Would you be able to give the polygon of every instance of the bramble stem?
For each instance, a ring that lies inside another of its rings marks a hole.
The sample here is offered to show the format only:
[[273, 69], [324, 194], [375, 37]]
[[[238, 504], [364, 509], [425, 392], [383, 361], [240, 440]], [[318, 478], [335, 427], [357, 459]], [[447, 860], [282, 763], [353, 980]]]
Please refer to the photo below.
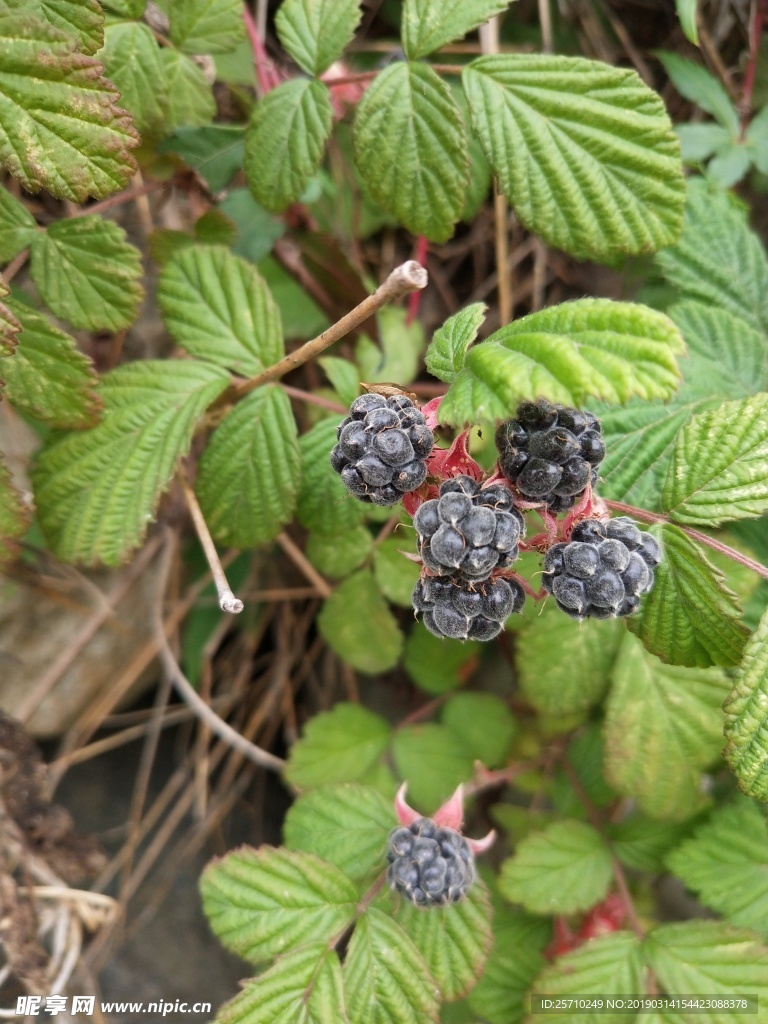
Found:
[[238, 614], [242, 611], [244, 606], [242, 601], [235, 597], [230, 587], [213, 541], [195, 495], [183, 472], [179, 472], [179, 476], [185, 499], [214, 581], [218, 595], [220, 608], [224, 611], [233, 614]]

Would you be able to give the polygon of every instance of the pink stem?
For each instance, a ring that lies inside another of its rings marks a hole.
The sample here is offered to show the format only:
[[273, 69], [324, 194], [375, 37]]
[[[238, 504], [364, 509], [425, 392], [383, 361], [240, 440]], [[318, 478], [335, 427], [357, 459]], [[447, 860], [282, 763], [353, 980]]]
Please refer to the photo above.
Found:
[[752, 107], [752, 96], [755, 82], [761, 35], [765, 19], [768, 14], [768, 0], [758, 0], [750, 29], [750, 49], [748, 61], [745, 71], [741, 107], [742, 111], [740, 136], [743, 140], [750, 118]]
[[245, 3], [243, 9], [243, 16], [247, 34], [254, 54], [254, 64], [260, 95], [265, 95], [279, 84], [279, 78], [274, 70], [273, 66], [266, 53], [256, 25], [247, 3]]
[[[406, 326], [409, 326], [416, 318], [419, 312], [421, 297], [421, 291], [411, 293], [409, 297], [406, 321]], [[416, 241], [415, 252], [413, 258], [422, 265], [426, 266], [426, 261], [428, 242], [424, 235], [418, 235]]]

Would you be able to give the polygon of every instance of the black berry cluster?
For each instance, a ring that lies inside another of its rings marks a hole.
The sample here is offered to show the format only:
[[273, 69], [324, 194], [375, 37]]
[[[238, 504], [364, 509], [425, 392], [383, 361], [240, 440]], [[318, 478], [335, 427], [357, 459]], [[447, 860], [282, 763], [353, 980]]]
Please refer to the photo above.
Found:
[[453, 829], [438, 825], [429, 818], [417, 818], [409, 827], [399, 827], [390, 832], [387, 856], [389, 863], [388, 878], [393, 888], [401, 892], [414, 903], [423, 906], [456, 902], [464, 896], [475, 877], [474, 857], [466, 839]]
[[416, 583], [412, 598], [414, 611], [422, 613], [425, 627], [436, 636], [464, 640], [469, 639], [487, 641], [496, 638], [508, 616], [521, 609], [525, 600], [525, 593], [518, 581], [498, 577], [477, 583], [455, 577], [424, 576]]
[[599, 421], [590, 412], [559, 406], [540, 398], [535, 402], [525, 401], [520, 404], [514, 419], [504, 422], [497, 429], [495, 439], [499, 455], [499, 470], [518, 490], [524, 498], [543, 503], [551, 512], [560, 512], [572, 507], [589, 483], [594, 483], [597, 477], [597, 469], [605, 454]]
[[360, 500], [382, 506], [394, 505], [406, 493], [420, 487], [427, 478], [426, 460], [434, 444], [434, 436], [423, 415], [407, 396], [400, 394], [388, 397], [369, 392], [357, 398], [350, 407], [350, 415], [344, 419], [337, 429], [338, 442], [330, 454], [331, 464], [351, 493]]
[[641, 595], [650, 590], [654, 580], [654, 570], [661, 558], [660, 548], [654, 537], [639, 530], [629, 517], [620, 517], [609, 521], [585, 520], [574, 527], [569, 543], [557, 543], [548, 550], [544, 563], [543, 586], [555, 599], [559, 608], [573, 618], [604, 618], [629, 615], [637, 608]]

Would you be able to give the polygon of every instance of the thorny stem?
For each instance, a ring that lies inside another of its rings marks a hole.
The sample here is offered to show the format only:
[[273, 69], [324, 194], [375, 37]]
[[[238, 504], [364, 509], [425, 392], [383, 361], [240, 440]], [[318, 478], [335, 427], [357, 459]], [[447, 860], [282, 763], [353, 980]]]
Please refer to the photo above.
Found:
[[179, 476], [185, 499], [214, 581], [218, 595], [220, 608], [224, 611], [233, 614], [238, 614], [242, 611], [244, 606], [242, 601], [235, 597], [230, 587], [213, 541], [199, 505], [192, 489], [182, 470]]
[[674, 525], [694, 540], [717, 551], [739, 564], [751, 570], [764, 578], [768, 580], [768, 568], [755, 560], [741, 553], [729, 546], [705, 534], [686, 526], [672, 522], [668, 516], [635, 507], [631, 505], [615, 501], [604, 500], [604, 504], [609, 508], [615, 511], [624, 512], [644, 522], [668, 524]]

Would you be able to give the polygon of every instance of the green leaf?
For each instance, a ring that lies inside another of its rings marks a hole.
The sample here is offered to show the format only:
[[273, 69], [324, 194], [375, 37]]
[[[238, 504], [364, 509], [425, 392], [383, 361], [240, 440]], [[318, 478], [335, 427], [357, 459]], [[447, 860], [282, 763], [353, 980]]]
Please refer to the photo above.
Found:
[[375, 78], [358, 105], [354, 129], [355, 161], [366, 186], [377, 203], [414, 234], [422, 234], [432, 241], [441, 242], [450, 237], [463, 208], [468, 172], [467, 140], [460, 112], [447, 86], [428, 65], [399, 62], [388, 67]]
[[759, 516], [768, 509], [768, 394], [763, 393], [740, 401], [727, 403], [693, 417], [679, 433], [675, 451], [663, 492], [663, 509], [677, 522], [692, 525], [717, 526], [728, 520]]
[[730, 143], [730, 133], [720, 125], [712, 122], [677, 125], [675, 129], [681, 144], [681, 157], [685, 163], [697, 163], [707, 159], [715, 152]]
[[80, 429], [91, 426], [99, 416], [102, 404], [95, 389], [99, 383], [90, 359], [79, 352], [72, 337], [55, 327], [43, 316], [24, 304], [8, 300], [7, 310], [22, 325], [14, 355], [0, 357], [0, 376], [6, 383], [5, 393], [9, 401], [20, 410], [54, 427]]
[[335, 866], [354, 881], [361, 882], [375, 872], [380, 873], [385, 870], [388, 833], [396, 826], [394, 810], [391, 802], [375, 789], [354, 783], [318, 788], [300, 795], [289, 808], [284, 825], [284, 839], [288, 848], [312, 853]]
[[670, 398], [678, 387], [680, 374], [675, 357], [686, 350], [676, 326], [664, 315], [639, 304], [615, 302], [603, 299], [583, 299], [557, 305], [514, 321], [468, 351], [464, 369], [457, 375], [440, 407], [440, 421], [456, 425], [505, 419], [521, 398], [547, 397], [570, 405], [581, 405], [589, 395], [615, 403], [624, 402], [635, 395], [645, 398]]
[[346, 531], [341, 539], [335, 532], [327, 534], [317, 531], [310, 532], [305, 549], [305, 553], [310, 561], [321, 574], [336, 579], [341, 579], [359, 567], [370, 555], [373, 544], [373, 538], [369, 530], [362, 524], [353, 527]]
[[4, 566], [16, 557], [16, 541], [23, 537], [29, 525], [29, 513], [16, 489], [13, 485], [11, 475], [0, 452], [0, 567]]
[[457, 737], [451, 728], [434, 723], [403, 726], [394, 733], [392, 748], [392, 753], [397, 773], [401, 779], [408, 783], [408, 800], [425, 814], [431, 814], [450, 796], [459, 784], [468, 782], [473, 776], [473, 756], [462, 743], [457, 742]]
[[373, 568], [375, 577], [381, 591], [388, 600], [394, 604], [411, 609], [413, 589], [419, 577], [420, 566], [406, 558], [403, 552], [415, 551], [415, 533], [402, 530], [395, 536], [389, 537], [374, 547], [373, 554]]
[[687, 39], [695, 45], [699, 45], [697, 21], [697, 14], [698, 0], [676, 0], [676, 4], [677, 14], [683, 31]]
[[740, 610], [736, 596], [725, 584], [723, 575], [712, 565], [702, 548], [674, 525], [665, 525], [653, 531], [662, 542], [664, 557], [656, 571], [653, 589], [642, 600], [640, 612], [628, 621], [629, 628], [638, 635], [648, 650], [666, 662], [687, 666], [734, 665], [739, 663], [748, 631], [740, 620]]
[[592, 826], [576, 821], [560, 821], [539, 832], [526, 837], [518, 845], [513, 856], [503, 862], [499, 879], [499, 889], [505, 898], [534, 913], [561, 914], [588, 909], [605, 897], [612, 876], [611, 855], [603, 840]]
[[147, 0], [103, 0], [102, 5], [106, 10], [125, 18], [140, 19], [143, 15], [147, 4]]
[[413, 628], [407, 638], [403, 665], [410, 678], [426, 693], [438, 695], [456, 688], [470, 675], [475, 666], [482, 647], [480, 643], [471, 641], [462, 643], [433, 636], [422, 624], [418, 623]]
[[328, 89], [323, 83], [313, 79], [296, 78], [283, 83], [260, 99], [255, 107], [251, 123], [246, 133], [244, 170], [252, 193], [265, 208], [273, 212], [280, 212], [299, 199], [309, 180], [318, 170], [332, 125], [332, 111]]
[[716, 305], [740, 317], [757, 330], [768, 333], [768, 261], [760, 239], [749, 229], [745, 208], [726, 192], [695, 177], [688, 182], [688, 197], [684, 229], [677, 243], [657, 255], [655, 261], [666, 279], [679, 288], [685, 298], [696, 299], [710, 306]]
[[281, 43], [298, 65], [310, 75], [320, 76], [339, 58], [354, 36], [361, 17], [360, 0], [284, 0], [275, 16], [275, 24]]
[[284, 776], [292, 786], [303, 788], [355, 781], [377, 762], [389, 744], [391, 731], [387, 721], [357, 704], [339, 703], [329, 712], [319, 713], [309, 720], [302, 736], [291, 748]]
[[[285, 234], [286, 228], [284, 221], [275, 217], [257, 203], [248, 189], [231, 189], [224, 200], [219, 205], [219, 210], [229, 217], [236, 226], [238, 235], [232, 251], [254, 263], [261, 261], [272, 251], [275, 241]], [[304, 303], [313, 308], [311, 300], [299, 290]], [[293, 316], [298, 317], [301, 311], [296, 311]], [[303, 334], [294, 330], [294, 336]], [[275, 292], [275, 298], [279, 301], [279, 295]], [[308, 330], [307, 334], [314, 333]]]
[[[14, 353], [18, 343], [17, 335], [21, 330], [21, 325], [17, 317], [13, 314], [5, 303], [0, 300], [0, 358]], [[0, 299], [5, 297], [9, 290], [0, 276]], [[0, 381], [0, 390], [4, 385], [4, 381]]]
[[31, 243], [38, 231], [37, 225], [34, 218], [23, 204], [13, 197], [6, 188], [0, 188], [0, 261], [8, 262]]
[[[539, 974], [532, 987], [534, 993], [554, 997], [565, 995], [582, 996], [594, 998], [597, 994], [636, 995], [645, 992], [645, 977], [638, 938], [628, 931], [617, 931], [594, 939], [559, 957]], [[624, 1024], [636, 1018], [624, 1012], [613, 1013], [608, 1011], [591, 1013], [585, 1011], [573, 1015], [582, 1024]], [[674, 992], [704, 992], [702, 988], [683, 988], [670, 990]]]
[[46, 22], [63, 35], [68, 35], [74, 39], [79, 50], [83, 53], [93, 55], [103, 45], [103, 13], [97, 0], [3, 0], [0, 4], [0, 15], [19, 13]]
[[360, 393], [359, 377], [356, 365], [347, 359], [331, 356], [324, 356], [317, 360], [337, 393], [342, 404], [349, 406]]
[[405, 0], [402, 22], [403, 49], [408, 59], [415, 61], [437, 51], [448, 43], [462, 38], [492, 17], [505, 11], [509, 5], [509, 0]]
[[98, 214], [56, 221], [44, 232], [37, 233], [32, 243], [31, 275], [44, 301], [57, 316], [82, 329], [118, 331], [129, 326], [135, 319], [143, 297], [141, 256], [138, 250], [128, 242], [125, 231], [113, 221], [103, 219]]
[[463, 900], [456, 904], [432, 907], [427, 912], [403, 899], [396, 906], [393, 916], [413, 942], [424, 958], [431, 974], [437, 983], [442, 999], [449, 1002], [459, 999], [469, 991], [481, 976], [493, 942], [490, 899], [485, 885], [477, 879]]
[[352, 920], [358, 895], [357, 887], [341, 871], [312, 854], [262, 846], [258, 850], [244, 846], [209, 864], [201, 878], [203, 907], [212, 928], [224, 946], [251, 962], [258, 963], [310, 940], [319, 941], [332, 938]]
[[652, 252], [673, 242], [680, 233], [685, 191], [678, 142], [660, 97], [643, 83], [636, 72], [577, 57], [518, 54], [480, 57], [465, 67], [462, 78], [472, 114], [472, 123], [501, 187], [522, 223], [548, 243], [579, 258], [600, 260], [624, 253]]
[[325, 602], [317, 620], [319, 630], [329, 645], [341, 658], [355, 669], [371, 675], [386, 671], [396, 664], [401, 653], [403, 638], [398, 625], [371, 572], [367, 570], [360, 570], [342, 582]]
[[[75, 50], [72, 38], [35, 19], [7, 17], [0, 19], [0, 164], [33, 193], [46, 188], [53, 196], [81, 203], [90, 196], [100, 199], [127, 186], [137, 167], [129, 151], [139, 142], [129, 116], [118, 105], [118, 91], [102, 74], [102, 63]], [[45, 63], [45, 77], [40, 74], [41, 56]]]
[[176, 154], [199, 173], [213, 193], [218, 193], [228, 185], [236, 172], [241, 168], [243, 163], [245, 127], [238, 125], [208, 125], [197, 127], [192, 126], [176, 128], [175, 133], [158, 146], [158, 152]]
[[223, 54], [232, 50], [245, 36], [241, 3], [237, 0], [184, 0], [184, 3], [169, 3], [171, 41], [186, 53], [199, 54]]
[[707, 177], [718, 184], [723, 189], [729, 188], [741, 180], [746, 174], [751, 164], [751, 153], [745, 144], [737, 142], [722, 148], [708, 165], [706, 172]]
[[338, 537], [359, 524], [365, 515], [366, 506], [352, 497], [330, 464], [329, 455], [337, 440], [337, 425], [332, 419], [322, 419], [299, 439], [302, 462], [301, 486], [297, 504], [297, 517], [304, 527], [329, 535], [335, 533]]
[[566, 716], [585, 711], [603, 698], [609, 683], [611, 670], [625, 631], [619, 620], [573, 622], [550, 602], [531, 626], [521, 631], [516, 644], [518, 673], [521, 689], [527, 701], [543, 715]]
[[132, 116], [137, 129], [145, 136], [157, 137], [163, 134], [168, 103], [168, 92], [161, 59], [159, 45], [148, 25], [133, 21], [115, 23], [106, 28], [104, 48], [97, 55], [103, 63], [106, 73], [120, 91], [122, 103]]
[[441, 718], [442, 724], [452, 731], [459, 742], [473, 758], [491, 769], [505, 764], [511, 742], [517, 730], [517, 724], [507, 705], [501, 698], [489, 693], [462, 692], [449, 697], [443, 707]]
[[616, 824], [608, 824], [606, 831], [611, 843], [612, 850], [621, 863], [634, 870], [658, 874], [664, 872], [666, 855], [690, 833], [690, 820], [682, 823], [655, 820], [635, 812], [630, 817]]
[[[756, 997], [760, 1006], [765, 1006], [768, 998], [768, 950], [748, 931], [738, 930], [714, 921], [695, 920], [674, 924], [666, 924], [652, 930], [645, 938], [643, 948], [647, 960], [663, 990], [669, 993], [700, 993], [731, 998], [737, 993]], [[739, 1024], [743, 1019], [743, 1011], [719, 1009], [716, 1016], [717, 1024]]]
[[378, 311], [377, 319], [381, 348], [365, 335], [359, 337], [355, 350], [355, 358], [360, 371], [360, 378], [367, 383], [396, 382], [401, 385], [409, 384], [417, 377], [424, 345], [424, 330], [418, 318], [407, 324], [407, 309], [389, 306]]
[[343, 972], [348, 1012], [356, 1024], [422, 1024], [426, 1021], [437, 1021], [439, 1006], [435, 982], [422, 955], [404, 930], [392, 919], [375, 908], [369, 908], [359, 921], [350, 941]]
[[300, 479], [300, 459], [295, 422], [288, 397], [281, 388], [273, 385], [257, 389], [236, 404], [213, 433], [200, 461], [196, 488], [205, 519], [213, 535], [223, 543], [241, 548], [256, 547], [270, 542], [292, 518]]
[[724, 916], [731, 924], [751, 929], [768, 939], [768, 826], [761, 810], [754, 804], [743, 798], [736, 802], [716, 809], [708, 821], [697, 830], [693, 837], [684, 842], [667, 856], [667, 867], [679, 877], [704, 905]]
[[765, 707], [768, 702], [768, 609], [763, 615], [757, 628], [747, 642], [742, 660], [733, 679], [733, 687], [724, 704], [726, 746], [723, 754], [729, 766], [736, 775], [740, 788], [749, 795], [759, 800], [768, 801], [768, 714]]
[[764, 107], [751, 120], [745, 133], [745, 141], [751, 155], [752, 160], [759, 171], [763, 174], [768, 174], [768, 107]]
[[688, 668], [666, 665], [648, 653], [628, 634], [619, 652], [613, 675], [613, 685], [607, 702], [604, 729], [606, 755], [605, 774], [610, 784], [619, 792], [636, 800], [640, 808], [653, 818], [683, 820], [700, 810], [705, 800], [699, 773], [717, 759], [722, 743], [722, 702], [728, 690], [728, 680], [720, 669]]
[[447, 383], [451, 383], [464, 365], [467, 351], [476, 338], [478, 332], [484, 321], [487, 307], [484, 303], [474, 303], [450, 317], [435, 333], [425, 356], [426, 365], [430, 374]]
[[206, 126], [216, 115], [216, 105], [211, 85], [200, 67], [187, 55], [171, 47], [164, 47], [160, 53], [160, 57], [168, 100], [165, 128], [166, 133], [182, 126]]
[[496, 908], [494, 915], [494, 944], [482, 977], [469, 996], [469, 1004], [473, 1011], [492, 1024], [521, 1024], [529, 1002], [526, 997], [536, 976], [546, 964], [542, 951], [550, 936], [545, 922], [519, 911]]
[[265, 282], [255, 267], [222, 247], [197, 245], [183, 249], [164, 268], [158, 287], [158, 299], [166, 326], [177, 342], [193, 355], [245, 376], [257, 374], [280, 359], [284, 355], [279, 311]]
[[273, 966], [256, 978], [245, 982], [240, 993], [218, 1010], [216, 1018], [217, 1024], [275, 1024], [278, 1020], [298, 1024], [348, 1024], [349, 1019], [345, 1011], [341, 967], [337, 953], [322, 942], [312, 942], [284, 953]]
[[713, 116], [730, 134], [731, 138], [738, 138], [740, 129], [738, 114], [733, 105], [726, 90], [720, 81], [702, 66], [675, 53], [657, 50], [656, 54], [679, 93]]
[[53, 441], [38, 457], [33, 476], [41, 526], [56, 555], [65, 560], [118, 565], [142, 540], [161, 495], [170, 482], [180, 458], [187, 452], [199, 417], [229, 383], [228, 375], [219, 369], [192, 361], [148, 361], [120, 366], [103, 377], [100, 392], [105, 406], [101, 424], [81, 434], [70, 434]]

